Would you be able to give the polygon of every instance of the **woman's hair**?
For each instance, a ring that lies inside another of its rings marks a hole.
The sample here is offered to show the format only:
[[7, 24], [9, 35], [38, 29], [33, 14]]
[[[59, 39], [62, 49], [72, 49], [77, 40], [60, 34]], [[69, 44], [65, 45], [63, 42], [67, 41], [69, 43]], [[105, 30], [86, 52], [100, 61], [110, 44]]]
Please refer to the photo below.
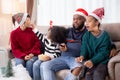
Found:
[[61, 43], [65, 43], [66, 42], [67, 30], [65, 27], [59, 26], [54, 26], [49, 30], [51, 30], [51, 34], [50, 37], [52, 41], [60, 44]]
[[[15, 21], [16, 21], [13, 15], [12, 17], [12, 21], [15, 26]], [[27, 18], [30, 18], [30, 15], [28, 13]]]

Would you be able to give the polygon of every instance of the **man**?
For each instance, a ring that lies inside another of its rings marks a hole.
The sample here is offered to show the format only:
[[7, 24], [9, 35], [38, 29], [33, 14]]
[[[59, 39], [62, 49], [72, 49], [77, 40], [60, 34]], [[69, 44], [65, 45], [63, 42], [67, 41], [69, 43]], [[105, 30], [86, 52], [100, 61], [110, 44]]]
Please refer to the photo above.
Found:
[[75, 58], [79, 56], [80, 52], [81, 43], [82, 37], [87, 30], [86, 29], [84, 25], [85, 20], [86, 20], [85, 18], [88, 14], [84, 9], [80, 8], [78, 9], [77, 9], [73, 16], [73, 27], [68, 29], [67, 43], [65, 45], [64, 43], [60, 45], [60, 49], [62, 52], [61, 56], [50, 61], [44, 62], [41, 64], [41, 76], [42, 80], [56, 80], [55, 74], [54, 71], [57, 72], [55, 71], [66, 69], [70, 69], [70, 71], [66, 77], [65, 76], [65, 80], [75, 80], [79, 74], [81, 70], [80, 66], [82, 66], [82, 65], [76, 62], [75, 59]]

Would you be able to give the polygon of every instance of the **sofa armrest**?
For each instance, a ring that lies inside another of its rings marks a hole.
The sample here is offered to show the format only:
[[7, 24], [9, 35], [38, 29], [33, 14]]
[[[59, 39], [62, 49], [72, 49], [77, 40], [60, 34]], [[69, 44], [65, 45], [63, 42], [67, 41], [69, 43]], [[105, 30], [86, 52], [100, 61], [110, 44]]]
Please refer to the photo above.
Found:
[[116, 56], [112, 57], [108, 63], [108, 71], [110, 79], [111, 80], [115, 80], [115, 67], [116, 63], [120, 63], [120, 51]]

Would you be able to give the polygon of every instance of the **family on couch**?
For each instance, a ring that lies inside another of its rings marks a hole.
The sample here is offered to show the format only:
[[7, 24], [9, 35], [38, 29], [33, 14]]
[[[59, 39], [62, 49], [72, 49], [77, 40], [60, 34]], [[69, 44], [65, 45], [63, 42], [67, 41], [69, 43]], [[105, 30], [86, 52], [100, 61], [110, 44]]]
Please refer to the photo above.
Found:
[[[102, 18], [104, 14], [104, 9], [102, 8], [97, 9], [90, 14], [86, 13], [88, 12], [81, 8], [80, 8], [78, 9], [77, 9], [73, 16], [73, 27], [68, 29], [66, 29], [55, 26], [50, 29], [49, 30], [49, 35], [45, 37], [46, 36], [44, 36], [38, 32], [33, 32], [31, 26], [30, 18], [28, 14], [24, 13], [19, 13], [13, 16], [13, 22], [14, 24], [19, 26], [16, 30], [12, 31], [11, 36], [11, 45], [12, 51], [15, 57], [16, 65], [20, 64], [24, 64], [22, 65], [25, 66], [33, 80], [56, 80], [55, 72], [65, 69], [70, 69], [70, 71], [66, 77], [65, 76], [65, 80], [76, 80], [80, 74], [83, 68], [83, 66], [87, 68], [87, 71], [85, 75], [85, 79], [88, 80], [105, 80], [105, 76], [107, 75], [107, 62], [109, 61], [110, 57], [116, 54], [114, 49], [115, 47], [112, 43], [108, 33], [100, 29], [100, 26]], [[41, 49], [42, 40], [45, 47], [45, 51], [47, 51], [46, 53], [42, 54]], [[49, 47], [53, 49], [53, 50], [52, 54], [50, 51], [51, 49], [48, 50], [46, 46], [48, 46], [47, 42], [48, 43], [50, 43]], [[38, 39], [38, 37], [41, 41], [40, 43]], [[45, 42], [43, 39], [41, 38], [45, 38]], [[62, 34], [63, 31], [65, 35]], [[36, 33], [37, 36], [35, 36], [35, 33]], [[61, 56], [58, 55], [61, 53]], [[58, 51], [55, 50], [57, 49]]]

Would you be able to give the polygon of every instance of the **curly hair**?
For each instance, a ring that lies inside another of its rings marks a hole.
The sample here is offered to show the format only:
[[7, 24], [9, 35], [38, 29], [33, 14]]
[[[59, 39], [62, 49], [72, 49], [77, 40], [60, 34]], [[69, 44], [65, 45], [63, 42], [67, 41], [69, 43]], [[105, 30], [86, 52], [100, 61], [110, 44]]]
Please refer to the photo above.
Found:
[[54, 26], [49, 30], [51, 30], [51, 34], [50, 37], [52, 41], [60, 44], [61, 43], [65, 43], [66, 41], [67, 33], [67, 29], [65, 27], [61, 26]]

